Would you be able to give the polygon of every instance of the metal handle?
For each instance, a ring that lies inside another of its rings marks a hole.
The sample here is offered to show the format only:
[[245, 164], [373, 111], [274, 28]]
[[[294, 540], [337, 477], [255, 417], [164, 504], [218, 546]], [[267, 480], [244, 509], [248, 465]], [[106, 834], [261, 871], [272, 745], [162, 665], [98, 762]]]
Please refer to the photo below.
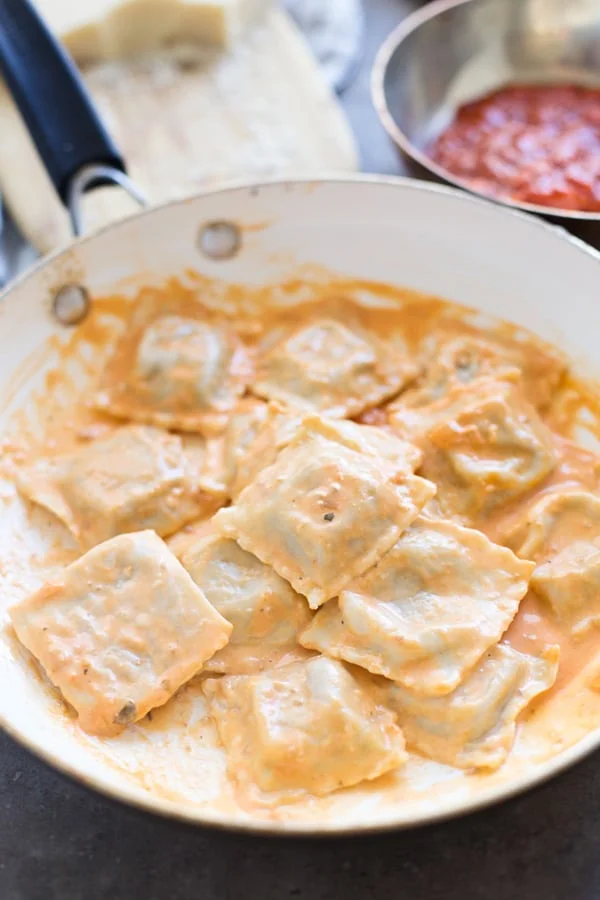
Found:
[[147, 200], [144, 194], [125, 172], [110, 166], [98, 165], [86, 165], [75, 174], [69, 184], [66, 204], [70, 214], [72, 230], [75, 236], [79, 236], [85, 231], [82, 201], [85, 194], [96, 187], [107, 185], [114, 185], [122, 187], [141, 207], [147, 206]]
[[64, 49], [51, 33], [30, 0], [0, 0], [0, 72], [4, 77], [27, 126], [55, 188], [63, 203], [69, 208], [75, 234], [82, 231], [81, 197], [86, 192], [108, 184], [120, 184], [141, 206], [146, 204], [141, 192], [127, 176], [125, 163], [98, 115], [75, 65]]

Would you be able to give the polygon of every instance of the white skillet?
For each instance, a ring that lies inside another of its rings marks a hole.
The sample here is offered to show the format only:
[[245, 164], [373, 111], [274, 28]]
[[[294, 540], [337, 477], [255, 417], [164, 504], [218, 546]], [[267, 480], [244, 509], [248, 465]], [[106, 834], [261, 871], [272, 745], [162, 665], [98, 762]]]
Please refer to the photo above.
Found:
[[[283, 181], [230, 187], [148, 211], [80, 240], [47, 259], [5, 291], [0, 301], [0, 434], [16, 411], [33, 407], [31, 397], [51, 362], [44, 350], [52, 340], [67, 341], [74, 326], [62, 325], [56, 315], [79, 305], [82, 286], [90, 297], [122, 291], [133, 298], [137, 288], [193, 269], [209, 277], [250, 284], [278, 283], [307, 266], [317, 266], [346, 277], [387, 282], [443, 296], [522, 325], [563, 348], [586, 376], [599, 376], [598, 337], [600, 330], [600, 255], [559, 229], [451, 189], [408, 180], [368, 177]], [[222, 806], [211, 793], [212, 769], [200, 773], [196, 765], [178, 765], [186, 750], [185, 724], [175, 726], [171, 739], [157, 750], [157, 763], [178, 773], [169, 790], [155, 791], [144, 774], [152, 757], [145, 742], [129, 736], [121, 744], [82, 740], [72, 722], [57, 712], [56, 702], [19, 656], [5, 631], [6, 611], [15, 598], [5, 590], [0, 598], [0, 725], [13, 737], [50, 764], [99, 791], [148, 810], [200, 824], [268, 832], [341, 833], [410, 826], [457, 815], [513, 795], [552, 776], [600, 746], [600, 728], [563, 753], [526, 770], [513, 779], [471, 793], [458, 791], [437, 798], [435, 790], [416, 805], [341, 803], [327, 817], [306, 815], [290, 821], [260, 821]], [[64, 151], [49, 159], [61, 140], [82, 136], [69, 115], [49, 116], [41, 123], [22, 72], [32, 46], [11, 36], [11, 21], [22, 26], [22, 10], [28, 11], [27, 29], [38, 28], [36, 53], [49, 53], [73, 107], [72, 74], [50, 45], [24, 0], [0, 0], [4, 29], [0, 50], [3, 67], [36, 137], [47, 136], [45, 159], [63, 198], [77, 196], [83, 182], [97, 181], [97, 164], [123, 167], [116, 151], [95, 153], [93, 139], [73, 153], [74, 165], [67, 165]], [[0, 560], [18, 555], [20, 514], [9, 497], [0, 514]], [[202, 251], [216, 249], [236, 252], [221, 259]], [[97, 146], [106, 151], [106, 136], [96, 129]], [[48, 104], [48, 67], [40, 89]], [[238, 248], [227, 245], [232, 232], [242, 240]], [[230, 223], [217, 229], [204, 230], [215, 223]], [[60, 290], [70, 285], [78, 289], [66, 294]], [[28, 79], [39, 80], [28, 67]], [[82, 376], [82, 392], [89, 387]]]

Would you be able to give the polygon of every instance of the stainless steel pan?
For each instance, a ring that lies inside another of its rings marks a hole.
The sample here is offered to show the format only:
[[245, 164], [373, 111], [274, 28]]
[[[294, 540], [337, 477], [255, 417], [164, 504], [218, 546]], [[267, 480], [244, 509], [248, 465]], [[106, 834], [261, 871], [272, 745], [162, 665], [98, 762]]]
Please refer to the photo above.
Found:
[[[510, 82], [565, 82], [598, 85], [600, 45], [600, 4], [595, 0], [435, 0], [402, 21], [387, 39], [379, 51], [372, 75], [373, 101], [384, 126], [416, 173], [469, 189], [469, 185], [454, 176], [431, 159], [426, 152], [427, 145], [445, 128], [460, 105]], [[502, 199], [506, 205], [542, 215], [598, 247], [600, 243], [600, 214], [558, 209]]]

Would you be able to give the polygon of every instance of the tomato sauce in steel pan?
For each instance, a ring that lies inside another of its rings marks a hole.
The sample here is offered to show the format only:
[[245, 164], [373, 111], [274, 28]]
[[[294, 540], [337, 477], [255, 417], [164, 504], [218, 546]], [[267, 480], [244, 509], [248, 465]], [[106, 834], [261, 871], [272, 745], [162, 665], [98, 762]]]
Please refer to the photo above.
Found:
[[453, 175], [465, 182], [473, 189], [497, 198], [557, 208], [600, 213], [600, 89], [566, 84], [520, 85], [504, 87], [460, 107], [454, 120], [429, 148], [431, 158]]

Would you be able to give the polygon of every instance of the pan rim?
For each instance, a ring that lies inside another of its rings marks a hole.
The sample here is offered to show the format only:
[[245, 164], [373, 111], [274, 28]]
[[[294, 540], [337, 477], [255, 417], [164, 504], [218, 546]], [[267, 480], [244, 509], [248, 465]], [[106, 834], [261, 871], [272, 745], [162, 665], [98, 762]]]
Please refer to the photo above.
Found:
[[[340, 173], [324, 171], [318, 174], [289, 177], [274, 176], [257, 179], [234, 179], [224, 182], [218, 187], [198, 191], [181, 199], [166, 201], [142, 209], [114, 222], [101, 226], [73, 239], [70, 243], [38, 258], [31, 266], [8, 282], [0, 291], [0, 303], [9, 297], [11, 292], [20, 286], [33, 276], [81, 246], [110, 231], [116, 231], [132, 222], [154, 216], [167, 209], [183, 208], [204, 198], [239, 191], [257, 192], [264, 189], [277, 188], [304, 187], [310, 189], [331, 184], [346, 185], [353, 184], [395, 187], [429, 193], [480, 206], [501, 216], [512, 216], [564, 240], [593, 258], [600, 262], [600, 251], [566, 229], [564, 225], [548, 221], [516, 205], [507, 204], [448, 183], [433, 182], [406, 175], [384, 175], [373, 173]], [[449, 2], [457, 4], [474, 0], [433, 0], [432, 5]]]

